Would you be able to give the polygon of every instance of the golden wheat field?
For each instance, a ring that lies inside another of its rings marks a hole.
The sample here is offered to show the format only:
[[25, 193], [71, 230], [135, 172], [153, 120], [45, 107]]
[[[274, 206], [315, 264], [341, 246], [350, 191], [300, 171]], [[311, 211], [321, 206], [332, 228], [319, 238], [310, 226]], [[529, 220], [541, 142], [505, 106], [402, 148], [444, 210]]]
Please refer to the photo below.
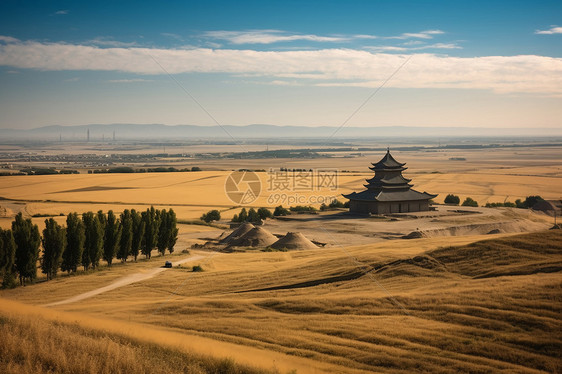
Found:
[[[21, 212], [43, 229], [45, 216], [52, 216], [63, 225], [68, 212], [157, 208], [174, 208], [181, 223], [175, 253], [119, 263], [74, 275], [60, 274], [50, 282], [40, 275], [36, 284], [0, 291], [0, 372], [111, 373], [149, 372], [226, 373], [409, 373], [413, 372], [472, 373], [554, 373], [562, 371], [562, 233], [550, 229], [553, 217], [523, 209], [439, 207], [429, 215], [416, 217], [345, 219], [332, 212], [298, 216], [285, 220], [267, 220], [264, 226], [275, 234], [301, 230], [307, 237], [328, 243], [322, 248], [299, 251], [267, 251], [247, 249], [230, 253], [188, 247], [219, 237], [240, 206], [225, 193], [225, 183], [233, 169], [259, 169], [260, 195], [246, 207], [321, 204], [316, 199], [362, 190], [365, 179], [372, 176], [367, 167], [382, 156], [374, 153], [352, 158], [241, 160], [199, 160], [202, 172], [122, 174], [96, 174], [0, 177], [0, 227], [8, 228], [15, 214]], [[404, 153], [395, 155], [410, 168], [404, 173], [418, 190], [438, 194], [435, 202], [442, 202], [447, 193], [473, 197], [480, 205], [538, 195], [550, 200], [561, 198], [562, 162], [559, 149], [532, 148], [515, 150]], [[275, 190], [271, 188], [271, 167], [338, 171], [336, 188]], [[211, 209], [219, 209], [223, 219], [215, 226], [194, 225], [192, 221]], [[405, 240], [398, 238], [416, 229], [424, 231], [426, 238]], [[166, 259], [173, 262], [171, 270], [161, 267]], [[304, 199], [295, 203], [286, 199], [297, 197]], [[497, 228], [500, 233], [483, 235]], [[461, 156], [467, 161], [449, 160]], [[192, 271], [198, 264], [204, 271]]]
[[[2, 292], [3, 302], [0, 307], [3, 332], [12, 340], [25, 339], [31, 343], [45, 330], [56, 353], [50, 355], [41, 350], [32, 354], [19, 352], [13, 345], [2, 346], [4, 357], [17, 357], [14, 362], [0, 364], [14, 372], [34, 365], [65, 371], [79, 364], [70, 359], [59, 364], [61, 340], [67, 345], [77, 341], [93, 348], [88, 359], [107, 373], [125, 366], [134, 371], [149, 371], [171, 357], [182, 362], [183, 367], [203, 367], [200, 372], [246, 372], [245, 365], [261, 370], [308, 373], [387, 372], [559, 372], [562, 368], [559, 354], [562, 343], [560, 335], [562, 235], [556, 231], [500, 237], [480, 241], [483, 237], [460, 237], [387, 242], [374, 245], [291, 252], [251, 252], [232, 254], [209, 252], [192, 252], [189, 257], [201, 256], [196, 262], [206, 271], [194, 274], [187, 265], [173, 267], [141, 282], [129, 284], [78, 302], [49, 307], [43, 306], [103, 286], [130, 274], [147, 272], [160, 265], [157, 259], [119, 265], [84, 276], [61, 276], [53, 281]], [[213, 365], [243, 365], [240, 371], [212, 371]], [[110, 354], [97, 347], [94, 337], [101, 337], [112, 347]], [[159, 354], [142, 354], [153, 345]], [[170, 259], [174, 261], [189, 255], [175, 253]], [[108, 354], [112, 357], [107, 364], [99, 361]]]

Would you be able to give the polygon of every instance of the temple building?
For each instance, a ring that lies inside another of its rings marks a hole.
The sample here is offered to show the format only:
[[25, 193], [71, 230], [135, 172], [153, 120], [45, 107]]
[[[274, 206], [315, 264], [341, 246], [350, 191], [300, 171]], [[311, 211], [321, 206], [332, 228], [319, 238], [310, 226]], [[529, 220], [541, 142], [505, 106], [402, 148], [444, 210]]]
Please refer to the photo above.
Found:
[[411, 189], [413, 185], [408, 183], [412, 180], [402, 177], [402, 171], [406, 170], [405, 163], [398, 163], [391, 154], [388, 149], [386, 154], [379, 162], [372, 164], [371, 170], [375, 172], [374, 178], [365, 180], [369, 183], [364, 185], [367, 189], [359, 193], [353, 192], [343, 196], [349, 200], [350, 212], [355, 213], [363, 213], [380, 214], [413, 212], [429, 210], [429, 200], [437, 196], [426, 192], [421, 192]]

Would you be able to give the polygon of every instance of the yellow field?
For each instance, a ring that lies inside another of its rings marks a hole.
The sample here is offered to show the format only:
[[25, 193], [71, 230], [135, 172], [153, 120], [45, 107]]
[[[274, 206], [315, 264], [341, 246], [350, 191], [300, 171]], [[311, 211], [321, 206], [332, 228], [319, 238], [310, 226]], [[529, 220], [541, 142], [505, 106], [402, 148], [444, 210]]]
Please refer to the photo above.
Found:
[[[225, 373], [290, 372], [307, 373], [514, 372], [523, 373], [562, 372], [561, 305], [562, 236], [557, 229], [513, 238], [514, 232], [542, 230], [552, 226], [552, 217], [519, 209], [466, 209], [469, 213], [456, 213], [440, 206], [434, 216], [392, 219], [365, 218], [352, 220], [323, 218], [325, 214], [288, 221], [267, 220], [265, 227], [277, 234], [301, 230], [307, 237], [328, 243], [325, 247], [308, 251], [264, 252], [258, 250], [230, 253], [196, 250], [182, 252], [192, 244], [218, 237], [223, 229], [182, 223], [174, 254], [126, 263], [70, 276], [63, 274], [46, 283], [41, 275], [37, 284], [0, 292], [0, 372], [156, 372]], [[195, 220], [210, 209], [220, 209], [224, 223], [241, 208], [227, 197], [224, 186], [231, 169], [304, 168], [340, 170], [337, 189], [268, 191], [270, 174], [260, 171], [261, 195], [248, 206], [309, 205], [309, 199], [362, 190], [365, 179], [372, 176], [367, 167], [383, 155], [371, 153], [352, 158], [249, 160], [189, 160], [208, 171], [183, 173], [99, 174], [0, 177], [0, 227], [9, 227], [15, 214], [52, 215], [62, 224], [68, 212], [142, 210], [150, 206], [175, 209], [179, 220]], [[478, 203], [512, 201], [534, 195], [553, 200], [562, 197], [562, 152], [559, 148], [515, 149], [394, 153], [397, 159], [410, 167], [405, 173], [417, 190], [440, 194], [435, 200], [440, 203], [448, 193], [474, 198]], [[391, 240], [417, 229], [435, 236], [412, 240]], [[272, 196], [285, 193], [287, 199], [299, 196], [305, 201], [272, 200]], [[474, 236], [494, 228], [501, 223], [502, 234]], [[43, 229], [45, 217], [34, 217], [33, 222]], [[166, 259], [175, 262], [172, 269], [160, 268]], [[204, 272], [192, 272], [192, 265], [201, 265]], [[464, 157], [467, 161], [451, 161], [451, 157]], [[63, 301], [67, 303], [49, 307], [44, 305]], [[493, 242], [472, 243], [493, 237]], [[36, 351], [22, 348], [40, 346]]]
[[[238, 205], [228, 198], [224, 186], [230, 171], [204, 171], [189, 173], [106, 174], [59, 175], [47, 176], [20, 176], [0, 178], [0, 197], [20, 201], [0, 200], [0, 215], [8, 218], [21, 211], [28, 215], [41, 214], [53, 214], [114, 209], [117, 213], [127, 208], [144, 209], [148, 206], [171, 207], [176, 211], [179, 219], [196, 219], [209, 209], [220, 209], [226, 219], [238, 211], [231, 209]], [[493, 173], [490, 168], [487, 174], [484, 169], [455, 173], [406, 173], [408, 177], [413, 179], [415, 189], [437, 194], [436, 202], [441, 202], [448, 193], [458, 194], [462, 200], [469, 195], [483, 205], [487, 202], [513, 201], [532, 195], [539, 195], [546, 199], [560, 198], [562, 194], [561, 184], [562, 166], [549, 166], [529, 170], [525, 169], [511, 170], [510, 174]], [[313, 190], [281, 190], [270, 188], [269, 173], [260, 172], [261, 193], [257, 199], [248, 205], [253, 207], [284, 205], [314, 205], [318, 207], [323, 200], [330, 202], [330, 196], [344, 200], [340, 194], [363, 190], [365, 179], [370, 177], [371, 173], [339, 173], [337, 189], [322, 188]], [[3, 227], [10, 220], [0, 219]]]
[[[553, 231], [518, 237], [506, 236], [498, 241], [452, 248], [442, 247], [475, 242], [479, 237], [458, 237], [395, 241], [356, 247], [323, 249], [297, 252], [218, 254], [211, 252], [191, 253], [207, 257], [199, 262], [206, 271], [192, 274], [187, 267], [175, 267], [144, 281], [124, 286], [82, 301], [50, 308], [23, 308], [9, 302], [0, 303], [0, 313], [38, 316], [63, 327], [75, 323], [89, 335], [101, 330], [109, 340], [113, 334], [145, 344], [149, 342], [174, 350], [199, 355], [207, 353], [219, 358], [230, 357], [236, 362], [286, 372], [295, 368], [299, 373], [318, 372], [481, 372], [495, 371], [518, 372], [559, 372], [562, 368], [560, 357], [561, 300], [562, 234]], [[127, 274], [145, 271], [159, 264], [156, 259], [121, 265], [86, 276], [60, 277], [53, 281], [2, 292], [2, 298], [38, 305], [60, 300], [107, 284]], [[173, 260], [187, 255], [175, 254]]]

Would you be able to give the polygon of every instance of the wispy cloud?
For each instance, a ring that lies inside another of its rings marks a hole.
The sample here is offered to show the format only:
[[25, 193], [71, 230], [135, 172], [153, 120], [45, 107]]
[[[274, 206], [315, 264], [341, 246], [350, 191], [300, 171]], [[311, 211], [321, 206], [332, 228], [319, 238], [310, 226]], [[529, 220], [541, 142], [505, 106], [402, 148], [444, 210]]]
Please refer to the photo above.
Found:
[[88, 41], [88, 44], [92, 44], [97, 46], [112, 47], [131, 47], [138, 46], [138, 43], [134, 42], [125, 42], [114, 40], [113, 38], [103, 37], [98, 37]]
[[7, 43], [16, 43], [20, 41], [21, 40], [8, 36], [6, 36], [0, 35], [0, 42]]
[[67, 15], [69, 12], [69, 10], [59, 10], [54, 13], [56, 15]]
[[134, 78], [132, 79], [120, 79], [110, 80], [107, 82], [112, 83], [128, 83], [145, 82], [150, 82], [154, 80], [139, 78]]
[[172, 33], [162, 32], [160, 35], [173, 39], [180, 41], [183, 41], [183, 39], [180, 35]]
[[554, 26], [553, 25], [550, 29], [546, 30], [537, 30], [536, 29], [535, 34], [544, 34], [548, 35], [553, 34], [562, 34], [562, 27]]
[[[291, 51], [261, 51], [246, 49], [166, 49], [130, 47], [101, 48], [93, 45], [79, 45], [63, 43], [43, 43], [31, 41], [0, 44], [0, 65], [22, 69], [65, 71], [96, 70], [158, 75], [166, 73], [153, 61], [152, 56], [171, 74], [190, 73], [221, 73], [252, 76], [278, 84], [282, 81], [289, 80], [309, 85], [318, 84], [376, 87], [399, 66], [407, 56], [394, 53], [379, 53], [363, 50], [334, 48], [330, 49]], [[429, 53], [416, 53], [408, 64], [387, 84], [392, 87], [409, 88], [434, 88], [487, 89], [502, 93], [509, 92], [540, 93], [550, 95], [562, 95], [562, 58], [530, 55], [473, 57], [454, 57], [437, 55]], [[423, 48], [457, 48], [453, 45], [434, 44]]]
[[202, 35], [208, 38], [227, 41], [233, 44], [268, 44], [282, 42], [296, 41], [300, 40], [318, 42], [341, 42], [350, 40], [350, 37], [330, 36], [322, 36], [311, 34], [292, 34], [279, 30], [253, 30], [249, 31], [212, 31], [206, 32]]
[[385, 46], [387, 45], [379, 46], [370, 46], [365, 48], [372, 51], [383, 52], [401, 52], [416, 51], [432, 49], [461, 49], [463, 48], [455, 43], [437, 43], [424, 45], [414, 44], [412, 45], [418, 45], [411, 48], [410, 43], [404, 43], [398, 46]]
[[204, 38], [215, 40], [221, 40], [235, 45], [248, 44], [270, 44], [283, 42], [304, 41], [323, 43], [340, 43], [358, 40], [389, 39], [431, 39], [438, 35], [445, 33], [440, 30], [428, 30], [415, 33], [405, 33], [394, 36], [381, 36], [365, 34], [343, 35], [320, 35], [310, 34], [292, 33], [280, 30], [259, 30], [233, 31], [220, 30], [216, 31], [209, 31], [202, 34]]
[[427, 31], [423, 31], [416, 33], [404, 33], [400, 35], [396, 36], [382, 37], [384, 39], [410, 39], [414, 38], [421, 39], [432, 39], [436, 35], [444, 34], [444, 31], [438, 30], [425, 30]]

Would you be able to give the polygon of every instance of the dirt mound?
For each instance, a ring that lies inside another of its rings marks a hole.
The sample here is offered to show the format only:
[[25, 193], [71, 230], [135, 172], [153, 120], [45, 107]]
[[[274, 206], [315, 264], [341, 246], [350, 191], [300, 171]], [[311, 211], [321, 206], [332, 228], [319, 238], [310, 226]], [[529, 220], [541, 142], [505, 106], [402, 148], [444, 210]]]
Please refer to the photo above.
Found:
[[224, 234], [219, 237], [219, 242], [225, 244], [230, 244], [237, 239], [241, 237], [250, 231], [255, 228], [255, 226], [249, 222], [245, 222], [228, 235], [224, 237], [222, 237]]
[[415, 231], [411, 232], [407, 235], [402, 236], [402, 239], [412, 239], [423, 238], [424, 236], [422, 232], [418, 231]]
[[497, 230], [502, 233], [520, 233], [532, 231], [540, 231], [548, 228], [548, 224], [540, 222], [536, 222], [529, 220], [514, 220], [514, 221], [487, 223], [483, 223], [464, 225], [455, 226], [439, 229], [430, 229], [421, 231], [425, 237], [455, 236], [466, 235], [481, 235], [490, 233], [493, 231]]
[[277, 237], [276, 237], [264, 228], [260, 227], [255, 227], [249, 231], [242, 236], [230, 242], [230, 246], [258, 247], [265, 247], [269, 246], [277, 241]]
[[286, 235], [271, 245], [272, 248], [277, 249], [300, 249], [298, 250], [307, 249], [312, 249], [319, 248], [315, 244], [305, 237], [302, 233], [298, 232], [288, 232]]

